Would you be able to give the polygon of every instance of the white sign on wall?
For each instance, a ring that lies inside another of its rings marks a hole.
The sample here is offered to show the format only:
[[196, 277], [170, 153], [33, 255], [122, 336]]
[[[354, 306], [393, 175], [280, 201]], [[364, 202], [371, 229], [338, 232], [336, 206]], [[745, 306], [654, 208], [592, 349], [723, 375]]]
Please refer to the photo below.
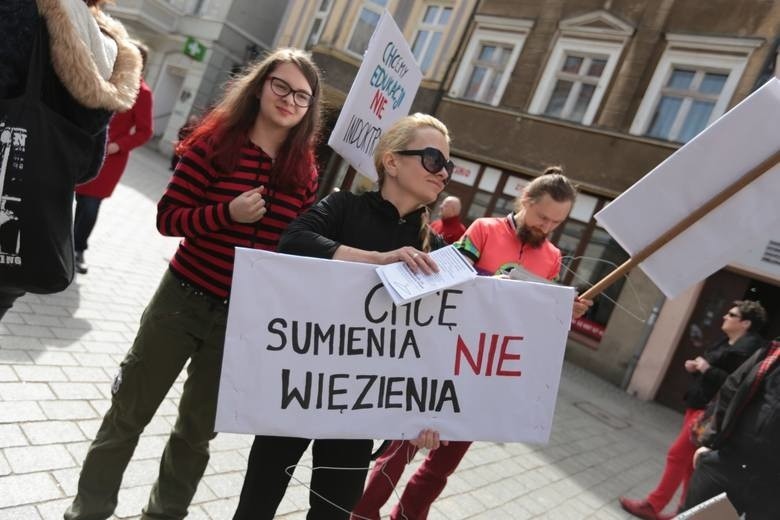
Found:
[[368, 45], [361, 64], [328, 142], [330, 146], [359, 172], [373, 180], [378, 178], [373, 162], [373, 152], [382, 133], [400, 118], [408, 114], [422, 79], [422, 73], [403, 35], [386, 10], [380, 19]]
[[248, 249], [237, 249], [220, 387], [216, 427], [217, 431], [317, 438], [413, 438], [424, 428], [437, 428], [443, 439], [546, 442], [550, 433], [574, 295], [572, 288], [483, 277], [396, 308], [376, 275], [374, 265], [289, 256]]

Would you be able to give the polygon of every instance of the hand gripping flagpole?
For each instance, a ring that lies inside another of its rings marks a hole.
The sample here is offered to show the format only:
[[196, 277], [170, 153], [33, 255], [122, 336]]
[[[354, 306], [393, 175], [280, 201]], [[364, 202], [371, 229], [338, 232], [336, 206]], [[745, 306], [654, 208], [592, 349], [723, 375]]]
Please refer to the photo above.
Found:
[[724, 202], [772, 168], [780, 162], [780, 148], [775, 153], [715, 195], [708, 201], [660, 236], [594, 285], [579, 296], [584, 299], [593, 299], [626, 274], [634, 267], [638, 265], [658, 250]]

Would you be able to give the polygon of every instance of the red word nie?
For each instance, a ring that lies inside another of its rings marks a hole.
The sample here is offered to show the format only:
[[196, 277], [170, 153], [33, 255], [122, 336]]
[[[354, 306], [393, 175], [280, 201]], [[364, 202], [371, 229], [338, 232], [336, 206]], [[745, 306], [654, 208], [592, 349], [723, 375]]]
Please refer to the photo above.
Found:
[[375, 114], [380, 120], [384, 110], [388, 102], [388, 100], [382, 93], [380, 89], [377, 89], [375, 94], [370, 104], [370, 108]]
[[[492, 376], [494, 367], [496, 376], [521, 376], [521, 371], [504, 370], [504, 361], [520, 360], [521, 355], [507, 352], [507, 347], [511, 341], [523, 341], [523, 336], [504, 336], [499, 352], [498, 358], [496, 361], [496, 353], [501, 336], [497, 334], [490, 334], [490, 342], [484, 376]], [[478, 352], [475, 360], [472, 352], [463, 340], [459, 334], [458, 336], [455, 357], [454, 375], [460, 375], [461, 367], [461, 358], [465, 359], [468, 364], [476, 375], [480, 375], [483, 370], [483, 362], [487, 333], [480, 333]]]

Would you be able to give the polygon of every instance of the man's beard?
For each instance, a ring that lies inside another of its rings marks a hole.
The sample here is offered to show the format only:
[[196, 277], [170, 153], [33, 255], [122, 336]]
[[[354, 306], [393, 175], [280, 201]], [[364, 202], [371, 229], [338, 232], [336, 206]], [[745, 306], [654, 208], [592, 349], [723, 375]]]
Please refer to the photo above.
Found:
[[540, 248], [548, 236], [544, 234], [536, 231], [522, 223], [517, 230], [517, 235], [522, 243], [532, 248]]

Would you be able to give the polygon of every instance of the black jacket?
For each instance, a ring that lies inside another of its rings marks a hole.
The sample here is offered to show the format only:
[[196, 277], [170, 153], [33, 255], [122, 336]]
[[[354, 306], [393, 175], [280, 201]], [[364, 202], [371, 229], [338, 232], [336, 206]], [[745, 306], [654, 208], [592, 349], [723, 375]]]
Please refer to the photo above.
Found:
[[715, 406], [713, 423], [703, 439], [705, 446], [720, 450], [721, 457], [736, 464], [746, 464], [768, 474], [780, 475], [780, 362], [775, 362], [761, 382], [752, 398], [748, 399], [750, 395], [750, 389], [756, 378], [758, 368], [770, 349], [764, 348], [757, 352], [741, 366], [724, 382]]
[[93, 11], [97, 24], [117, 43], [117, 56], [112, 77], [106, 81], [98, 76], [88, 48], [81, 40], [68, 17], [61, 0], [1, 0], [0, 5], [0, 75], [0, 99], [15, 98], [23, 94], [27, 80], [28, 66], [33, 45], [41, 23], [46, 25], [46, 40], [49, 45], [51, 66], [45, 70], [42, 88], [42, 102], [58, 114], [96, 138], [94, 149], [82, 151], [90, 157], [90, 166], [76, 181], [84, 182], [96, 176], [103, 161], [108, 124], [113, 112], [128, 110], [133, 106], [140, 83], [141, 58], [121, 25], [109, 17], [97, 11]]
[[[323, 258], [332, 258], [339, 245], [344, 245], [370, 251], [386, 252], [405, 246], [421, 247], [420, 231], [423, 208], [402, 217], [393, 204], [383, 198], [379, 192], [369, 192], [358, 196], [348, 192], [337, 192], [328, 196], [290, 224], [282, 236], [278, 248], [279, 252], [304, 256]], [[443, 246], [445, 242], [437, 235], [433, 235], [431, 244], [433, 250]]]
[[710, 364], [710, 368], [704, 373], [697, 373], [692, 375], [693, 379], [684, 398], [687, 408], [696, 409], [704, 409], [714, 398], [727, 377], [760, 348], [763, 344], [762, 338], [756, 334], [748, 332], [736, 341], [734, 345], [729, 345], [725, 338], [707, 350], [702, 356]]

